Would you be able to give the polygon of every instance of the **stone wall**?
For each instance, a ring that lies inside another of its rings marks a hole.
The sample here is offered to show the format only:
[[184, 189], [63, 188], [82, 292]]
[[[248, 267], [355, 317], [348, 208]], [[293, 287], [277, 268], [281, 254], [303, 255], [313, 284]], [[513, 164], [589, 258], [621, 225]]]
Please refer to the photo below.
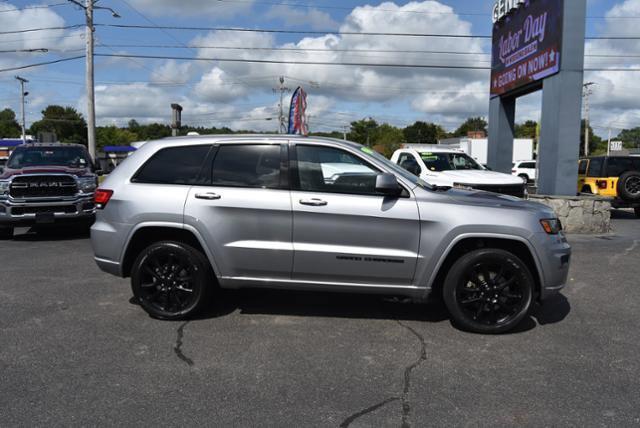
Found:
[[611, 201], [605, 198], [588, 196], [565, 197], [559, 196], [529, 195], [532, 201], [538, 202], [553, 208], [556, 213], [562, 222], [565, 231], [569, 233], [581, 233], [588, 234], [609, 233], [611, 230]]

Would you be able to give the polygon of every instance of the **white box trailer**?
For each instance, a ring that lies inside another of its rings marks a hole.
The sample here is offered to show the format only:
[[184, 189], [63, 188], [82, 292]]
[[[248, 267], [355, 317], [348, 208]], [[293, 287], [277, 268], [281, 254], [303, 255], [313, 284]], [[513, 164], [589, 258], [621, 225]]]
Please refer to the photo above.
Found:
[[[472, 157], [480, 164], [486, 165], [488, 156], [488, 139], [454, 138], [441, 140], [438, 144], [408, 144], [403, 147], [418, 149], [417, 148], [423, 149], [431, 147], [434, 148], [445, 148], [449, 149], [460, 150]], [[513, 161], [532, 160], [534, 157], [534, 144], [532, 139], [514, 139]]]

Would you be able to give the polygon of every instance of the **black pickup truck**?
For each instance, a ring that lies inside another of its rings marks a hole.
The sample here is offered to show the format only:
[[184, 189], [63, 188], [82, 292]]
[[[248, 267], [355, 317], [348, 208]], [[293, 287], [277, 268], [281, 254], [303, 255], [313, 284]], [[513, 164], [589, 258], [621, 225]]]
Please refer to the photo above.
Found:
[[94, 192], [97, 187], [99, 173], [86, 149], [83, 145], [52, 143], [32, 143], [22, 145], [15, 149], [0, 172], [0, 239], [12, 238], [14, 226], [36, 226], [64, 222], [70, 222], [90, 225], [95, 217]]

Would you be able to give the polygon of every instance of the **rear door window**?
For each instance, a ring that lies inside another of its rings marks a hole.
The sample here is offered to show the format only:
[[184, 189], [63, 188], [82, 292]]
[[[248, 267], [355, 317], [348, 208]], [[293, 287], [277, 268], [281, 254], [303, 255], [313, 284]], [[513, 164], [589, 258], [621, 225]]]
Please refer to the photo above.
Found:
[[277, 144], [231, 144], [220, 146], [213, 163], [212, 184], [217, 186], [260, 188], [281, 188], [281, 146]]
[[607, 161], [607, 177], [617, 177], [626, 172], [634, 169], [633, 162], [631, 158], [619, 157], [610, 157]]
[[133, 178], [131, 182], [140, 183], [169, 184], [184, 185], [193, 185], [197, 184], [205, 159], [211, 148], [211, 145], [197, 145], [199, 146], [176, 147], [168, 148], [160, 150], [147, 161], [140, 169]]

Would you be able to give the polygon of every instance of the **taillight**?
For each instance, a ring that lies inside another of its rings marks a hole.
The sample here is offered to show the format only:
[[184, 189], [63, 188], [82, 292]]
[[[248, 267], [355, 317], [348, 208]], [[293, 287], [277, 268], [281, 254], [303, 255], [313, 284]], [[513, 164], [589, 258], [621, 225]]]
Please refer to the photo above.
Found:
[[513, 168], [512, 173], [516, 173], [518, 171], [514, 169]]
[[596, 183], [598, 188], [601, 189], [607, 189], [607, 181], [605, 180], [597, 180]]
[[107, 204], [111, 198], [113, 194], [113, 190], [103, 189], [97, 189], [94, 194], [94, 201], [97, 209], [103, 209]]

